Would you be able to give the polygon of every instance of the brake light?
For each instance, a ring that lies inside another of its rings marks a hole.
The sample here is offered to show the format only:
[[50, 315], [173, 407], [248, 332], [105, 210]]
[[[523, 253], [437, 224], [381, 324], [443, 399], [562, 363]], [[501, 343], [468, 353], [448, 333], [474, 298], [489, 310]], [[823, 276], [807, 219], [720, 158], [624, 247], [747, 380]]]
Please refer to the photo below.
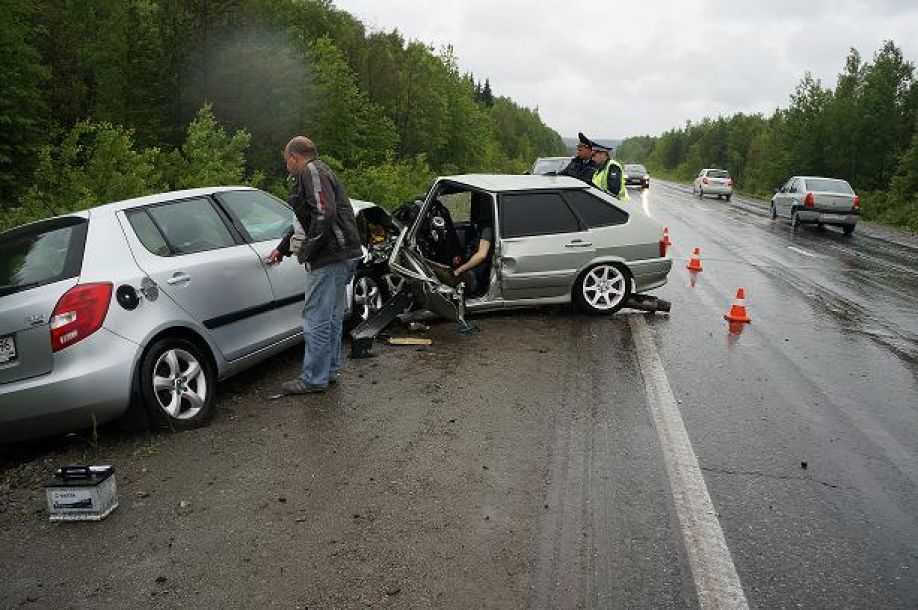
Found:
[[59, 300], [53, 311], [50, 324], [52, 352], [55, 353], [84, 339], [96, 332], [102, 325], [109, 307], [113, 287], [111, 283], [94, 283], [90, 284], [78, 284], [66, 292]]
[[659, 255], [661, 258], [666, 256], [668, 249], [669, 244], [665, 236], [659, 240]]
[[855, 210], [859, 210], [860, 206], [860, 202], [859, 197], [858, 195], [855, 195], [853, 209]]
[[702, 179], [702, 183], [704, 184], [708, 184], [708, 180], [707, 177], [705, 177]]
[[808, 192], [805, 197], [804, 201], [804, 205], [807, 207], [814, 207], [815, 202], [814, 199], [814, 195], [812, 192]]
[[732, 178], [728, 178], [727, 181], [727, 186], [732, 187], [733, 187], [734, 183]]

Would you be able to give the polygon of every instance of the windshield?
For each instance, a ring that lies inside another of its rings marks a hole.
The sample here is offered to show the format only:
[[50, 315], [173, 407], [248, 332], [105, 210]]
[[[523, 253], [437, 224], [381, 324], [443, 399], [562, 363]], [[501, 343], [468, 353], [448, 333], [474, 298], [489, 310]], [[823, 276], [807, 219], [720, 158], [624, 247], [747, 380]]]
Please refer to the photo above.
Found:
[[80, 272], [86, 235], [87, 219], [68, 216], [22, 227], [0, 234], [0, 297], [77, 276]]
[[646, 168], [642, 165], [636, 164], [629, 164], [624, 167], [626, 172], [641, 173], [645, 173], [647, 172]]
[[730, 177], [729, 176], [728, 172], [724, 170], [709, 170], [708, 173], [708, 177], [719, 178], [725, 179]]
[[810, 191], [846, 194], [853, 194], [854, 192], [851, 186], [845, 180], [819, 178], [813, 179], [805, 179], [806, 185], [806, 190]]
[[561, 158], [557, 159], [543, 159], [536, 161], [532, 171], [533, 174], [538, 174], [557, 173], [566, 167], [570, 160], [566, 158]]

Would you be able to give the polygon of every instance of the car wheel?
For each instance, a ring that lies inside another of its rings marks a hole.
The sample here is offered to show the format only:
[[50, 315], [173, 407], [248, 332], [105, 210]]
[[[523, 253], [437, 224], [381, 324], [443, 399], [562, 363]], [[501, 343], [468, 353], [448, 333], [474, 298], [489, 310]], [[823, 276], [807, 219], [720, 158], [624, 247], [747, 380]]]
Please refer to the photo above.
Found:
[[693, 185], [692, 192], [692, 196], [695, 197], [697, 196], [697, 190]]
[[799, 227], [801, 223], [799, 217], [798, 212], [794, 209], [791, 213], [791, 226], [795, 229]]
[[146, 352], [142, 360], [140, 372], [140, 389], [142, 398], [152, 423], [157, 427], [178, 430], [198, 427], [213, 416], [216, 390], [216, 377], [209, 359], [197, 345], [185, 339], [167, 336], [153, 344]]
[[730, 202], [732, 197], [732, 194], [728, 194], [726, 195], [725, 196], [725, 200], [728, 202]]
[[701, 190], [699, 187], [699, 192], [698, 196], [700, 200], [701, 199], [704, 197], [704, 193], [702, 188]]
[[631, 294], [631, 277], [627, 269], [620, 265], [608, 263], [603, 263], [592, 267], [582, 274], [575, 285], [574, 294], [575, 301], [581, 309], [591, 314], [613, 314], [624, 306]]
[[843, 227], [843, 231], [844, 235], [849, 236], [853, 234], [855, 230], [856, 225], [844, 225]]
[[369, 275], [359, 275], [354, 279], [353, 291], [352, 318], [357, 324], [370, 318], [382, 308], [383, 302], [383, 296], [376, 278]]
[[387, 298], [391, 298], [402, 291], [405, 286], [405, 278], [397, 274], [391, 273], [387, 273], [382, 276], [383, 284], [383, 288]]
[[770, 216], [771, 220], [773, 220], [777, 219], [777, 212], [774, 204], [773, 202], [770, 206]]

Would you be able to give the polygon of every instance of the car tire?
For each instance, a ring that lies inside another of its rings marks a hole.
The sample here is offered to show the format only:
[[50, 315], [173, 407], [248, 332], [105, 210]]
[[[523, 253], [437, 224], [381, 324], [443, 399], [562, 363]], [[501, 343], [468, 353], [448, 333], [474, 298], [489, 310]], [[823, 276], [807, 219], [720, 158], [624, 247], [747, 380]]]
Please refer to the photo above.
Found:
[[774, 204], [773, 202], [770, 206], [770, 219], [772, 220], [776, 220], [777, 218], [777, 212]]
[[703, 189], [699, 188], [699, 192], [698, 197], [699, 199], [703, 199], [704, 195]]
[[614, 263], [600, 263], [584, 271], [575, 283], [573, 296], [576, 304], [582, 311], [594, 315], [611, 315], [620, 310], [627, 302], [631, 294], [632, 277], [627, 268], [622, 265]]
[[842, 228], [844, 235], [849, 236], [853, 234], [855, 230], [856, 225], [844, 225]]
[[790, 222], [792, 228], [797, 229], [801, 224], [797, 210], [792, 210], [791, 215]]
[[384, 295], [378, 279], [372, 275], [365, 273], [358, 273], [354, 279], [353, 288], [353, 300], [351, 308], [351, 323], [355, 326], [370, 318], [381, 309], [385, 301]]
[[208, 355], [196, 344], [186, 339], [177, 337], [166, 337], [157, 341], [149, 347], [142, 358], [140, 370], [140, 394], [153, 427], [174, 430], [183, 430], [199, 427], [211, 419], [215, 411], [216, 375]]
[[728, 202], [730, 202], [732, 197], [732, 194], [728, 194], [726, 195], [725, 196], [725, 200]]

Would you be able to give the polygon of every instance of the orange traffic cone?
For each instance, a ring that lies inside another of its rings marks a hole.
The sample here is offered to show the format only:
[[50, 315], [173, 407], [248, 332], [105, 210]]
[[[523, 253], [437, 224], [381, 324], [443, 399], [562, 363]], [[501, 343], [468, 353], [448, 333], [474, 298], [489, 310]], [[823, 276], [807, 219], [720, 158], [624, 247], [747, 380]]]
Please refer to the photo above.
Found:
[[751, 319], [747, 313], [744, 301], [745, 297], [745, 293], [744, 288], [738, 288], [736, 295], [735, 300], [729, 312], [723, 318], [732, 323], [750, 323]]
[[667, 248], [669, 248], [672, 244], [671, 240], [670, 240], [668, 227], [664, 227], [663, 236], [663, 245]]
[[703, 271], [700, 259], [700, 248], [696, 247], [693, 252], [689, 261], [686, 267], [689, 271], [694, 272], [701, 272]]

